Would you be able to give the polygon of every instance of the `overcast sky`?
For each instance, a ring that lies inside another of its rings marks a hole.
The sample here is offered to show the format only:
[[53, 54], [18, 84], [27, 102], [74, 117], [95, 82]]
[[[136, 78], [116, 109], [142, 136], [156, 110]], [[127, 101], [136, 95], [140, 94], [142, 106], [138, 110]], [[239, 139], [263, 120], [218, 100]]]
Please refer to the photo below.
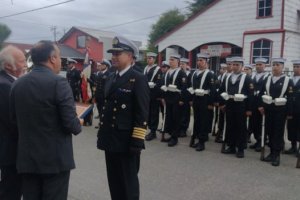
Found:
[[53, 33], [49, 28], [56, 25], [58, 33], [58, 39], [73, 26], [78, 26], [102, 30], [113, 31], [123, 35], [133, 40], [138, 40], [143, 42], [144, 47], [147, 41], [148, 36], [152, 24], [156, 22], [159, 16], [137, 22], [120, 26], [110, 27], [117, 25], [136, 20], [157, 15], [176, 7], [185, 12], [186, 0], [76, 0], [68, 3], [45, 9], [6, 18], [1, 17], [37, 8], [66, 1], [67, 0], [0, 0], [0, 23], [4, 23], [10, 27], [12, 33], [8, 41], [24, 43], [35, 43], [42, 39], [54, 39]]

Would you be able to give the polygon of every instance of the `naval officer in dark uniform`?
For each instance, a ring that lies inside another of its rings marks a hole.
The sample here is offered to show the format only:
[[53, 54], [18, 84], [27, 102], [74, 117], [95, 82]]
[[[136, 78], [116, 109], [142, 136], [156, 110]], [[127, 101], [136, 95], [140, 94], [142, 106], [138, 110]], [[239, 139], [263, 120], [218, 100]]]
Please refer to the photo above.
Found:
[[131, 67], [133, 57], [137, 51], [137, 47], [130, 41], [123, 37], [119, 36], [113, 39], [113, 48], [107, 51], [112, 54], [113, 65], [116, 67], [116, 72], [111, 74], [107, 80], [105, 88], [105, 97], [104, 104], [100, 118], [100, 128], [98, 134], [98, 140], [97, 144], [98, 148], [105, 151], [108, 181], [112, 200], [139, 200], [139, 185], [138, 174], [140, 163], [140, 151], [145, 148], [144, 143], [145, 134], [147, 129], [148, 114], [150, 98], [150, 94], [147, 79], [143, 74], [138, 72]]
[[293, 93], [292, 104], [292, 109], [293, 107], [292, 114], [292, 119], [289, 119], [288, 122], [287, 126], [288, 130], [288, 139], [291, 143], [291, 148], [285, 151], [286, 154], [294, 154], [298, 153], [299, 155], [299, 152], [297, 152], [297, 140], [299, 143], [300, 139], [300, 60], [294, 60], [292, 61], [293, 65], [293, 71], [294, 73], [292, 77], [293, 85], [294, 85], [293, 89], [294, 95]]
[[269, 73], [265, 71], [266, 63], [269, 61], [265, 58], [256, 58], [255, 61], [255, 66], [256, 70], [257, 71], [252, 74], [252, 79], [254, 87], [254, 94], [252, 110], [252, 114], [250, 122], [256, 143], [252, 145], [250, 145], [250, 149], [254, 149], [258, 152], [261, 151], [261, 141], [262, 121], [262, 116], [258, 109], [259, 105], [261, 101], [261, 96], [259, 96], [259, 94], [263, 87], [267, 78], [269, 75]]
[[183, 107], [185, 95], [187, 87], [187, 77], [185, 73], [179, 66], [181, 56], [177, 54], [171, 54], [169, 60], [170, 68], [165, 75], [161, 89], [162, 89], [163, 93], [162, 95], [166, 105], [165, 133], [166, 132], [172, 136], [168, 142], [168, 146], [171, 147], [177, 145], [180, 132]]
[[292, 103], [291, 99], [293, 94], [293, 84], [291, 79], [283, 73], [285, 59], [281, 58], [272, 58], [272, 75], [268, 77], [260, 93], [261, 99], [261, 104], [259, 108], [260, 113], [265, 115], [265, 133], [269, 136], [270, 144], [270, 154], [266, 158], [262, 159], [267, 162], [271, 162], [272, 166], [280, 166], [280, 153], [283, 147], [284, 139], [284, 131], [285, 127], [286, 119], [291, 117], [292, 113]]
[[[194, 122], [193, 135], [192, 140], [196, 136], [199, 141], [196, 148], [197, 151], [203, 151], [205, 148], [205, 143], [208, 139], [209, 130], [211, 126], [210, 120], [210, 112], [213, 108], [215, 97], [215, 92], [216, 92], [214, 75], [208, 68], [209, 54], [199, 53], [197, 56], [197, 65], [198, 69], [193, 73], [189, 82], [189, 86], [188, 90], [192, 96], [191, 103], [193, 105], [194, 115]], [[193, 141], [190, 143], [192, 147]]]
[[75, 67], [75, 63], [77, 63], [77, 61], [73, 59], [69, 58], [67, 59], [68, 63], [68, 70], [66, 76], [67, 79], [71, 87], [74, 99], [77, 103], [80, 99], [80, 95], [81, 91], [80, 87], [81, 83], [81, 72]]
[[246, 126], [246, 117], [251, 115], [251, 108], [253, 99], [254, 87], [251, 79], [252, 78], [242, 72], [243, 62], [243, 58], [239, 57], [231, 57], [232, 67], [232, 73], [226, 77], [226, 79], [220, 90], [220, 92], [222, 99], [220, 103], [220, 109], [225, 110], [226, 126], [225, 141], [230, 147], [222, 151], [222, 153], [229, 154], [236, 154], [237, 158], [244, 158], [244, 149], [246, 146], [247, 139]]
[[150, 106], [149, 111], [148, 124], [150, 131], [150, 132], [146, 137], [146, 141], [150, 141], [155, 138], [156, 138], [156, 131], [158, 127], [159, 119], [159, 108], [161, 92], [160, 87], [161, 87], [162, 79], [162, 72], [160, 68], [155, 62], [157, 54], [152, 52], [148, 52], [147, 55], [147, 64], [148, 64], [144, 69], [144, 73], [147, 77], [150, 90]]

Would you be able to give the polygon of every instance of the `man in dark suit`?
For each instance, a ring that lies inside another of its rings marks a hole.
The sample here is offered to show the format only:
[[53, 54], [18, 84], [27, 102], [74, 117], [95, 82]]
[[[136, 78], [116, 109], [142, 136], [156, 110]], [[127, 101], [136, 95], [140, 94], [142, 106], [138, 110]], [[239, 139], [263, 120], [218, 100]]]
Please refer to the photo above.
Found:
[[100, 128], [98, 134], [98, 140], [97, 144], [98, 148], [105, 151], [108, 181], [112, 200], [139, 200], [139, 185], [138, 174], [140, 163], [140, 153], [144, 147], [144, 140], [147, 127], [147, 122], [150, 98], [149, 95], [149, 89], [146, 78], [143, 74], [136, 71], [131, 67], [133, 56], [137, 50], [134, 44], [125, 38], [119, 36], [114, 38], [113, 43], [113, 48], [108, 51], [112, 56], [113, 64], [116, 68], [116, 72], [110, 75], [107, 80], [105, 88], [105, 99], [102, 114], [100, 117]]
[[75, 168], [72, 143], [72, 134], [79, 134], [81, 131], [81, 126], [76, 114], [72, 91], [66, 79], [58, 75], [61, 68], [61, 61], [59, 48], [52, 41], [40, 41], [31, 50], [31, 57], [34, 64], [31, 72], [17, 80], [12, 86], [11, 95], [11, 105], [12, 119], [17, 122], [18, 134], [17, 169], [20, 174], [22, 174], [23, 192], [24, 200], [54, 199], [63, 200], [67, 199], [70, 170]]
[[12, 123], [9, 118], [9, 96], [11, 87], [14, 81], [23, 74], [23, 71], [26, 65], [26, 59], [22, 51], [12, 46], [8, 46], [3, 49], [0, 53], [0, 108], [1, 112], [0, 117], [0, 200], [21, 200], [21, 177], [17, 174], [16, 165], [17, 137], [17, 130]]
[[81, 75], [80, 71], [76, 69], [75, 64], [77, 61], [73, 59], [69, 58], [68, 59], [68, 68], [69, 68], [67, 72], [66, 77], [71, 87], [74, 99], [77, 103], [80, 99], [81, 87], [80, 88], [81, 82]]

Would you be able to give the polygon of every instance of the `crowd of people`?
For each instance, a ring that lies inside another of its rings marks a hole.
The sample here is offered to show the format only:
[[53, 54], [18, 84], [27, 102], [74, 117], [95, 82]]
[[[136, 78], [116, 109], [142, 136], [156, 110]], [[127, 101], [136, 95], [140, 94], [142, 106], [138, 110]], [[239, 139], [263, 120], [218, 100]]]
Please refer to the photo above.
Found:
[[[254, 66], [246, 65], [242, 57], [227, 57], [225, 63], [220, 64], [218, 73], [210, 70], [209, 62], [210, 56], [205, 53], [198, 53], [196, 67], [190, 68], [188, 59], [178, 54], [173, 54], [159, 66], [156, 62], [157, 54], [153, 52], [147, 52], [147, 65], [143, 68], [136, 65], [135, 60], [138, 50], [133, 42], [121, 36], [113, 38], [113, 47], [107, 51], [112, 54], [111, 60], [104, 59], [97, 63], [97, 69], [88, 80], [92, 85], [91, 89], [96, 103], [99, 115], [97, 148], [105, 152], [109, 188], [112, 200], [139, 200], [139, 182], [138, 178], [141, 150], [145, 148], [145, 140], [149, 142], [157, 138], [157, 133], [161, 133], [160, 140], [170, 147], [176, 147], [180, 138], [188, 136], [188, 128], [193, 121], [189, 146], [199, 152], [205, 150], [210, 133], [215, 137], [215, 142], [222, 143], [221, 150], [222, 154], [232, 154], [239, 158], [244, 158], [252, 133], [256, 142], [248, 147], [261, 153], [261, 160], [279, 167], [281, 152], [298, 156], [297, 167], [300, 167], [299, 148], [297, 144], [300, 140], [300, 60], [293, 60], [293, 76], [289, 77], [283, 71], [286, 59], [280, 58], [256, 58]], [[27, 200], [44, 199], [63, 200], [67, 199], [70, 170], [75, 168], [72, 143], [72, 136], [80, 133], [83, 120], [78, 118], [75, 109], [75, 102], [80, 100], [81, 73], [74, 65], [76, 61], [69, 60], [69, 68], [66, 79], [58, 75], [61, 69], [60, 51], [55, 43], [48, 41], [40, 41], [29, 51], [34, 65], [29, 73], [25, 74], [26, 60], [22, 51], [12, 46], [5, 47], [0, 53], [0, 140], [0, 199], [7, 200], [22, 199]], [[288, 139], [291, 143], [291, 149], [285, 150], [284, 131], [287, 122]], [[266, 157], [264, 154], [266, 145], [270, 147], [270, 152]], [[272, 71], [265, 71], [269, 62]]]

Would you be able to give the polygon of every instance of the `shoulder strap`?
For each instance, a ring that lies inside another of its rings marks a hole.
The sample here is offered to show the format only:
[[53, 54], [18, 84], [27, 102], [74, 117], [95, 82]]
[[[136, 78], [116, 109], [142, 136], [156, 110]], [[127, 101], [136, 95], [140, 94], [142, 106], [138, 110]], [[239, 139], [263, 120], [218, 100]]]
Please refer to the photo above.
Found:
[[238, 94], [241, 94], [242, 89], [244, 85], [245, 79], [247, 75], [246, 74], [242, 74], [242, 76], [240, 80]]
[[202, 79], [201, 77], [200, 88], [198, 89], [202, 89], [204, 82], [209, 71], [210, 70], [206, 69], [203, 74]]
[[172, 84], [174, 85], [178, 74], [180, 70], [180, 68], [176, 69], [176, 71], [174, 73], [173, 80]]
[[193, 82], [194, 76], [196, 72], [196, 70], [195, 70], [192, 75], [191, 78], [191, 86], [193, 89]]
[[267, 81], [266, 84], [266, 91], [267, 95], [271, 96], [270, 95], [270, 88], [271, 80], [271, 76], [269, 76]]
[[286, 76], [285, 77], [285, 78], [281, 93], [279, 97], [280, 98], [282, 98], [284, 95], [288, 87], [289, 80], [290, 78]]
[[159, 71], [160, 67], [156, 66], [156, 67], [151, 78], [150, 82], [152, 82], [158, 71]]
[[232, 74], [230, 74], [226, 77], [225, 90], [227, 93], [228, 91], [228, 84], [229, 78], [230, 78]]

